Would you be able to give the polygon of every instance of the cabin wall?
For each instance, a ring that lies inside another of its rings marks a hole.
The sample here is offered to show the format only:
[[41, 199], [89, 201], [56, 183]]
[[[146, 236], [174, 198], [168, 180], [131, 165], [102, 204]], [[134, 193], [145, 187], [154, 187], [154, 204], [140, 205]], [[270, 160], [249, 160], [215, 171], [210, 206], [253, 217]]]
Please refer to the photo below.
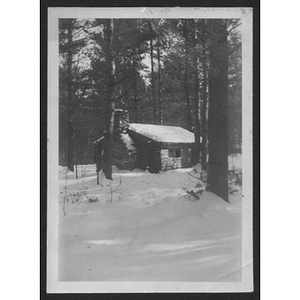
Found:
[[135, 144], [137, 149], [137, 167], [145, 171], [148, 166], [148, 158], [147, 145], [143, 145], [141, 144], [139, 145]]
[[154, 173], [159, 173], [157, 172], [161, 171], [161, 149], [160, 144], [150, 144], [150, 146], [148, 149], [148, 156], [149, 168], [149, 172]]
[[146, 144], [142, 144], [142, 143], [138, 144], [134, 143], [137, 149], [137, 167], [143, 170], [149, 169], [149, 172], [154, 173], [158, 173], [161, 169], [161, 162], [160, 147], [157, 145], [151, 145], [150, 143]]
[[161, 149], [161, 167], [163, 171], [173, 169], [181, 168], [182, 166], [182, 157], [169, 157], [169, 149]]
[[[172, 169], [182, 168], [186, 168], [191, 166], [191, 144], [183, 144], [162, 143], [156, 142], [144, 136], [129, 130], [128, 133], [134, 142], [137, 152], [136, 164], [139, 169], [145, 170], [148, 168], [150, 173], [156, 173], [160, 171], [164, 171]], [[180, 149], [180, 157], [169, 157], [169, 149]]]
[[129, 136], [131, 137], [134, 142], [134, 145], [137, 151], [137, 167], [143, 170], [149, 169], [149, 172], [156, 173], [158, 173], [161, 169], [161, 159], [160, 150], [161, 148], [160, 143], [154, 141], [144, 136], [131, 131], [128, 131]]
[[191, 166], [190, 160], [191, 156], [191, 149], [184, 147], [186, 148], [180, 148], [180, 157], [170, 157], [169, 154], [169, 149], [175, 149], [180, 147], [176, 147], [172, 146], [164, 149], [161, 149], [161, 167], [162, 171], [164, 171], [172, 169], [182, 168], [186, 168]]

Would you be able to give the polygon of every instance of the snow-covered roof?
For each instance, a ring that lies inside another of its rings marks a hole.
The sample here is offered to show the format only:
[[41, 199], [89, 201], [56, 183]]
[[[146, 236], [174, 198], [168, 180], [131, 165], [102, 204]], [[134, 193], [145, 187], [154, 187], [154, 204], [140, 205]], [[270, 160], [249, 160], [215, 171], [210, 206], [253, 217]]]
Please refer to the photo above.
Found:
[[146, 124], [130, 123], [129, 126], [129, 130], [140, 134], [146, 136], [146, 137], [158, 142], [175, 143], [194, 143], [194, 134], [191, 132], [181, 127], [176, 126], [154, 125], [150, 124]]

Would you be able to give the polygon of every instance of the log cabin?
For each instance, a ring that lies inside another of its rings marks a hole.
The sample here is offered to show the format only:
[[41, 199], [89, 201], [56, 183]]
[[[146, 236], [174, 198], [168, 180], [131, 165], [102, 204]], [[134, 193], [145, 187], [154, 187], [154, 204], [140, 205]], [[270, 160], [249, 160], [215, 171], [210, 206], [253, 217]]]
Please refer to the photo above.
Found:
[[158, 173], [159, 171], [163, 171], [180, 168], [186, 168], [191, 166], [191, 152], [194, 142], [194, 134], [178, 126], [170, 126], [146, 124], [130, 123], [127, 132], [132, 141], [137, 153], [136, 159], [137, 167], [143, 170], [147, 169], [152, 173]]
[[171, 126], [135, 123], [129, 123], [129, 117], [127, 112], [122, 110], [115, 110], [114, 138], [114, 145], [112, 151], [112, 159], [111, 163], [121, 169], [132, 170], [136, 168], [147, 170], [152, 173], [156, 173], [172, 169], [183, 168], [191, 167], [191, 154], [194, 143], [194, 134], [191, 132], [179, 126]]

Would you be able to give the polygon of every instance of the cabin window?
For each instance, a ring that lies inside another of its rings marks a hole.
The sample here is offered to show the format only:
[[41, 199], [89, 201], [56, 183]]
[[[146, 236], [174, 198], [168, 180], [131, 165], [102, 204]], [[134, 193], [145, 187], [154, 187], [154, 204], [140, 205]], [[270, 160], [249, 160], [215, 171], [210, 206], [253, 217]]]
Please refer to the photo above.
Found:
[[180, 149], [168, 149], [168, 156], [174, 158], [182, 156], [180, 154]]

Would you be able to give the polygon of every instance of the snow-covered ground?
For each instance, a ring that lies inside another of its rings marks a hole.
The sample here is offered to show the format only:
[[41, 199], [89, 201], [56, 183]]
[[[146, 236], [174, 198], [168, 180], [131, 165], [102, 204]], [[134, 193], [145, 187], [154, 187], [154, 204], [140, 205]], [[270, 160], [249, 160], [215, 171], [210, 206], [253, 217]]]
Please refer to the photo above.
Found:
[[[96, 185], [95, 166], [78, 166], [79, 179], [76, 179], [74, 173], [68, 172], [61, 166], [59, 170], [60, 197], [59, 238], [59, 281], [144, 281], [235, 282], [241, 281], [242, 255], [242, 195], [239, 187], [235, 193], [230, 195], [230, 203], [227, 203], [212, 193], [204, 192], [198, 200], [187, 196], [186, 190], [194, 189], [198, 182], [191, 174], [197, 177], [199, 173], [190, 169], [179, 169], [156, 174], [152, 174], [140, 170], [124, 171], [113, 168], [113, 179], [111, 183], [101, 176], [101, 185]], [[65, 216], [62, 210], [65, 202]]]

